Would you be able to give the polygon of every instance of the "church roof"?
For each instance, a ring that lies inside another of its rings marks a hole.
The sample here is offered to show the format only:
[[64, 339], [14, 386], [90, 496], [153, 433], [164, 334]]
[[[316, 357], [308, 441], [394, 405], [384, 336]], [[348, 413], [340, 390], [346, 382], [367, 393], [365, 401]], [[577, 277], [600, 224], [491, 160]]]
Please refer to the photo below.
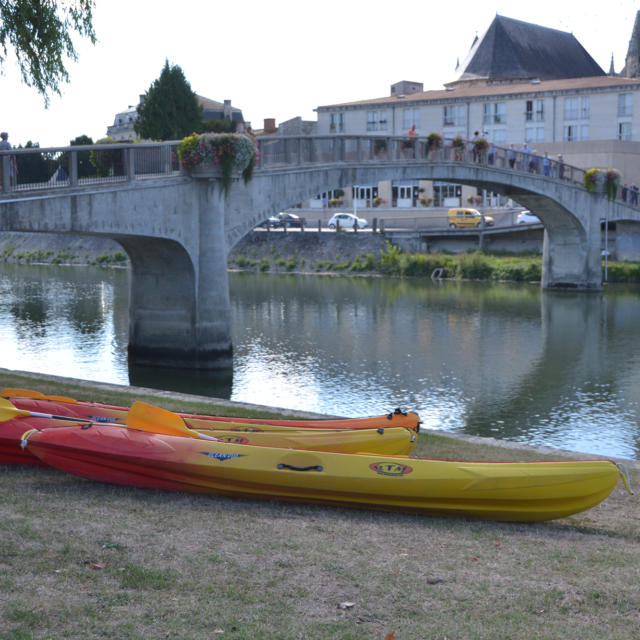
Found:
[[476, 38], [467, 58], [461, 67], [461, 76], [452, 85], [462, 82], [475, 80], [500, 81], [526, 80], [530, 79], [551, 80], [605, 75], [605, 73], [571, 33], [565, 32], [497, 15], [482, 38]]

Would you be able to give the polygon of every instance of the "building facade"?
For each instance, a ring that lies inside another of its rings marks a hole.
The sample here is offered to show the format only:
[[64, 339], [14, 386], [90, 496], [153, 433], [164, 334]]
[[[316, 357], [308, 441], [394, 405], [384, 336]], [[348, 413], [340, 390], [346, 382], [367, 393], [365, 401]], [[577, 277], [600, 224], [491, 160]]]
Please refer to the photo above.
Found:
[[[421, 137], [436, 131], [448, 140], [460, 135], [469, 141], [478, 134], [498, 146], [520, 149], [525, 142], [531, 150], [541, 156], [547, 151], [553, 158], [562, 153], [565, 162], [586, 169], [593, 167], [615, 167], [621, 171], [623, 183], [637, 184], [640, 179], [640, 75], [640, 64], [636, 64], [640, 31], [640, 18], [636, 19], [624, 71], [619, 75], [606, 75], [571, 34], [502, 17], [497, 15], [485, 35], [475, 41], [467, 58], [459, 69], [460, 76], [440, 90], [425, 90], [420, 82], [403, 81], [392, 85], [389, 96], [368, 100], [317, 107], [319, 135], [369, 135], [374, 137], [405, 136], [413, 125]], [[420, 183], [366, 185], [393, 206], [417, 206], [417, 193], [425, 194], [438, 206], [458, 204], [476, 191], [457, 185]], [[483, 204], [500, 204], [500, 198], [492, 194], [483, 194]]]

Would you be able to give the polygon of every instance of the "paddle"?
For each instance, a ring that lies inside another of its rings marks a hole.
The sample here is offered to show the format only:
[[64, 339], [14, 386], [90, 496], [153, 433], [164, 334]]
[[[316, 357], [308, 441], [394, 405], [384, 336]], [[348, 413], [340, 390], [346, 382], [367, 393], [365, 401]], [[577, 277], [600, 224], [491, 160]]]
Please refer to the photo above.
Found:
[[[128, 427], [134, 429], [157, 434], [179, 436], [187, 436], [216, 441], [221, 441], [214, 437], [205, 435], [188, 428], [180, 416], [169, 411], [138, 401], [134, 403], [127, 415], [126, 425], [110, 422], [110, 426]], [[83, 420], [77, 417], [62, 416], [18, 409], [8, 400], [0, 397], [0, 423], [19, 417], [36, 417], [48, 419], [64, 420], [78, 423], [103, 425], [104, 423]]]
[[188, 427], [180, 416], [170, 411], [139, 401], [135, 401], [127, 413], [126, 422], [128, 427], [145, 431], [167, 435], [183, 436], [187, 436], [216, 441], [220, 441], [220, 439], [203, 434]]
[[9, 397], [37, 399], [44, 400], [49, 400], [72, 404], [79, 404], [78, 401], [72, 398], [63, 396], [45, 395], [40, 392], [32, 390], [16, 388], [3, 388], [0, 392], [0, 396], [7, 398]]

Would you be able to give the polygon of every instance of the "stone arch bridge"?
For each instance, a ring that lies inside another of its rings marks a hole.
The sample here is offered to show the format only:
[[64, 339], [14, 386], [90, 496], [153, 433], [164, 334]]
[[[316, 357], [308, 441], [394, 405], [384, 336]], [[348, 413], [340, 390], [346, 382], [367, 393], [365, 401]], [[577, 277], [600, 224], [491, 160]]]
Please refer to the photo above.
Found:
[[[176, 165], [175, 143], [99, 145], [100, 153], [110, 152], [113, 162], [107, 176], [83, 175], [81, 155], [99, 147], [78, 147], [1, 151], [0, 231], [67, 233], [108, 237], [119, 242], [130, 258], [132, 268], [129, 334], [129, 352], [135, 363], [208, 368], [229, 367], [232, 353], [227, 257], [232, 247], [262, 220], [326, 190], [387, 180], [427, 179], [461, 183], [505, 194], [536, 213], [545, 226], [542, 288], [601, 290], [601, 221], [640, 223], [640, 209], [617, 202], [609, 202], [603, 193], [589, 193], [583, 186], [584, 171], [552, 162], [546, 176], [541, 167], [531, 167], [528, 157], [510, 158], [506, 149], [497, 149], [492, 156], [446, 145], [439, 149], [430, 149], [425, 138], [410, 143], [399, 138], [334, 136], [259, 138], [260, 161], [248, 186], [235, 179], [226, 198], [218, 174], [212, 170], [189, 176]], [[26, 155], [39, 155], [61, 166], [47, 182], [15, 185], [14, 165]]]

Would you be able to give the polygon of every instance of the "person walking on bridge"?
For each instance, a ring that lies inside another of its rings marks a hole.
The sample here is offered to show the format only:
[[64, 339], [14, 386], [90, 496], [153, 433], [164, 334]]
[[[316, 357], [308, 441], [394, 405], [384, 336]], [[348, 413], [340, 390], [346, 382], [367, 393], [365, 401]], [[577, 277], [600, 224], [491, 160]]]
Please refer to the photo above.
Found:
[[[9, 177], [10, 185], [16, 185], [17, 167], [16, 159], [13, 155], [9, 157]], [[0, 151], [11, 150], [12, 148], [11, 144], [8, 141], [8, 132], [0, 132]]]

